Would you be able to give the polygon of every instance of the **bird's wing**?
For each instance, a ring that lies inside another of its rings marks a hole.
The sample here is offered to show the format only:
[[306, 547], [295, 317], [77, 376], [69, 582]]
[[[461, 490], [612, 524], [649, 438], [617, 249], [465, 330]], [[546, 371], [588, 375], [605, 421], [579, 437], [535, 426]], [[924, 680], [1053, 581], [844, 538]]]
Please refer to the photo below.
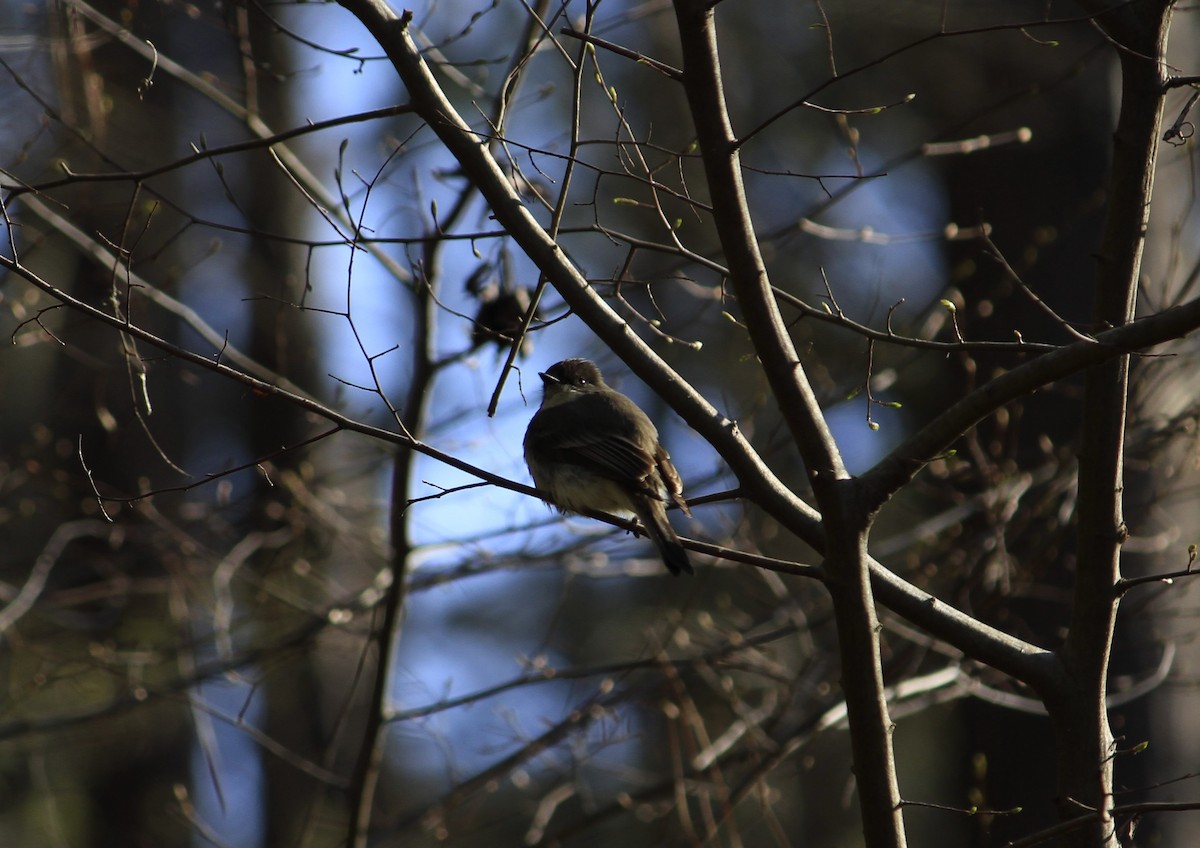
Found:
[[681, 477], [672, 462], [668, 452], [659, 444], [654, 459], [656, 469], [669, 499], [687, 515], [691, 516], [691, 511], [682, 495], [683, 487]]
[[[585, 415], [581, 415], [573, 408], [582, 405], [577, 402], [541, 411], [530, 425], [539, 451], [548, 461], [577, 465], [597, 475], [634, 488], [646, 488], [646, 478], [655, 470], [655, 459], [626, 434], [609, 432], [601, 435], [583, 426]], [[555, 433], [552, 442], [544, 436], [549, 433]]]

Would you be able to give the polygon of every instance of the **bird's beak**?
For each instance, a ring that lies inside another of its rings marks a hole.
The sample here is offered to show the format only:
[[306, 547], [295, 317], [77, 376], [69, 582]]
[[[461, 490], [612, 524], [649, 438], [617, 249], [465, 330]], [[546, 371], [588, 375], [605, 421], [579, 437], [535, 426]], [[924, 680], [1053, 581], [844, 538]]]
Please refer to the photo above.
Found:
[[544, 385], [548, 386], [553, 385], [557, 385], [561, 382], [554, 377], [545, 372], [537, 372]]

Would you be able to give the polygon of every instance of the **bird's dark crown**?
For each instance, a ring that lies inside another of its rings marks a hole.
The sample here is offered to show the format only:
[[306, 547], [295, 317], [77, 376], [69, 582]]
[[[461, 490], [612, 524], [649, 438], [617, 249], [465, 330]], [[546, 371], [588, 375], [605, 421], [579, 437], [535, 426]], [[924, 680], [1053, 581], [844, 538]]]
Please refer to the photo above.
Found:
[[581, 387], [589, 385], [602, 387], [605, 385], [599, 368], [592, 362], [586, 359], [578, 358], [571, 358], [556, 363], [540, 375], [546, 385], [555, 384], [571, 387]]

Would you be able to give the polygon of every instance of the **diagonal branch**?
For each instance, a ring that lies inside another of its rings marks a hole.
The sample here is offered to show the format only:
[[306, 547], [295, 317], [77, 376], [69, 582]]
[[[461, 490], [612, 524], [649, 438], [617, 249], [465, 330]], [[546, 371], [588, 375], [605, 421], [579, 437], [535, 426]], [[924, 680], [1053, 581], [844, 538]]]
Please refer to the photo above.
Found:
[[968, 394], [903, 442], [861, 478], [868, 503], [877, 509], [926, 465], [949, 449], [961, 435], [981, 420], [1015, 399], [1098, 364], [1184, 336], [1200, 327], [1200, 303], [1199, 299], [1097, 334], [1095, 340], [1077, 342], [1012, 369]]

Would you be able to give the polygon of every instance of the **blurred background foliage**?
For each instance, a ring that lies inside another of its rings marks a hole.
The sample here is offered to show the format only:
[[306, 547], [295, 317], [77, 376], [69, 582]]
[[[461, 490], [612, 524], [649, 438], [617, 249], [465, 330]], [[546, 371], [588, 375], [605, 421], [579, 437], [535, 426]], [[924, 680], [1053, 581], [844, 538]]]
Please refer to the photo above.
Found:
[[[398, 465], [397, 448], [119, 334], [11, 275], [0, 280], [0, 319], [11, 342], [0, 356], [0, 664], [0, 843], [7, 845], [344, 845], [368, 715], [383, 709], [387, 739], [372, 815], [373, 845], [701, 844], [838, 846], [860, 840], [836, 677], [836, 636], [823, 590], [806, 580], [703, 557], [695, 579], [670, 580], [644, 542], [605, 524], [553, 515], [539, 502], [422, 455]], [[417, 117], [378, 47], [347, 12], [329, 4], [58, 3], [3, 6], [0, 143], [8, 235], [26, 267], [71, 296], [205, 356], [292, 387], [360, 422], [397, 429], [481, 468], [525, 483], [519, 440], [538, 398], [537, 371], [568, 355], [590, 356], [656, 419], [693, 499], [736, 485], [705, 443], [625, 371], [547, 289], [527, 348], [488, 418], [512, 325], [539, 279]], [[842, 319], [923, 339], [1063, 344], [1088, 318], [1115, 98], [1114, 51], [1073, 5], [744, 2], [719, 6], [722, 60], [756, 225], [775, 283], [797, 302], [782, 307], [852, 470], [863, 470], [908, 432], [983, 379], [1024, 359], [1011, 345], [940, 350], [866, 341]], [[490, 141], [540, 220], [548, 221], [571, 153], [574, 88], [568, 57], [595, 62], [581, 76], [577, 165], [561, 224], [561, 245], [638, 332], [744, 430], [778, 475], [802, 492], [806, 481], [723, 283], [691, 122], [678, 83], [653, 67], [561, 33], [581, 28], [672, 67], [680, 63], [669, 3], [538, 4], [544, 33], [524, 3], [455, 0], [413, 9], [415, 31], [448, 94]], [[988, 419], [887, 507], [874, 532], [872, 553], [904, 576], [980, 619], [1044, 646], [1059, 637], [1070, 583], [1079, 386], [1065, 380]], [[911, 802], [1016, 813], [975, 815], [916, 806], [907, 814], [913, 844], [995, 845], [1054, 821], [1047, 727], [1010, 683], [883, 611], [886, 681], [913, 685], [894, 707], [901, 791]], [[1197, 755], [1193, 587], [1185, 581], [1128, 598], [1114, 651], [1114, 691], [1149, 690], [1114, 706], [1115, 733], [1150, 750], [1120, 762], [1123, 799], [1194, 799]], [[1197, 538], [1195, 346], [1136, 362], [1130, 462], [1128, 574], [1180, 568]], [[1143, 303], [1154, 310], [1195, 296], [1198, 265], [1195, 143], [1162, 148]], [[697, 507], [683, 534], [785, 560], [813, 563], [814, 554], [732, 495]], [[1196, 819], [1181, 815], [1144, 822], [1145, 844], [1189, 846]], [[1174, 66], [1195, 69], [1196, 13], [1177, 11]], [[403, 621], [388, 622], [380, 603], [402, 581]], [[1168, 123], [1187, 101], [1186, 88], [1168, 99]], [[645, 180], [659, 184], [660, 216]]]

